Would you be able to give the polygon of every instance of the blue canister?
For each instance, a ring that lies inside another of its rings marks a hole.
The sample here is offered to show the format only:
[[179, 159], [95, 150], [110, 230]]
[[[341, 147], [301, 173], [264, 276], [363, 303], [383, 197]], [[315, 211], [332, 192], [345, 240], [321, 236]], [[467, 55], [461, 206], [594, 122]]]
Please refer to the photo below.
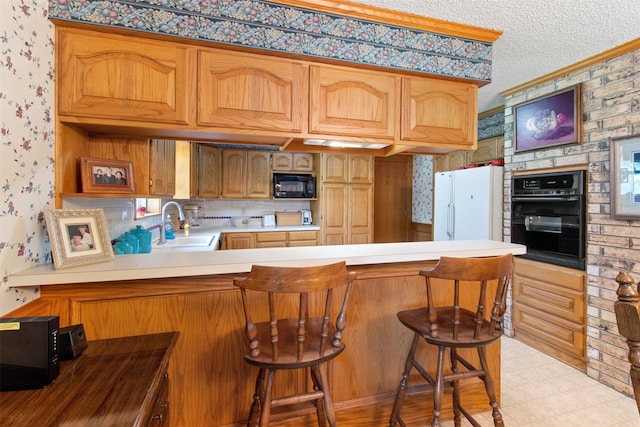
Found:
[[142, 226], [138, 225], [135, 230], [132, 230], [132, 233], [135, 234], [139, 241], [139, 253], [150, 253], [152, 246], [152, 232], [143, 228]]
[[132, 247], [128, 241], [124, 240], [120, 240], [114, 245], [117, 254], [132, 254]]
[[135, 254], [139, 253], [139, 239], [133, 234], [129, 232], [125, 232], [124, 234], [124, 238], [132, 247], [132, 253]]

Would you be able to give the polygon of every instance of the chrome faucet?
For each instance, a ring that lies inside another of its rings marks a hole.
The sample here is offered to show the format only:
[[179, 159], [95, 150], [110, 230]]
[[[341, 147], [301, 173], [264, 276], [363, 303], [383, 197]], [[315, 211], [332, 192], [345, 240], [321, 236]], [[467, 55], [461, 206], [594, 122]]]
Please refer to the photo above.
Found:
[[182, 208], [180, 204], [174, 201], [170, 201], [165, 203], [162, 207], [161, 212], [161, 220], [160, 237], [158, 243], [161, 245], [166, 243], [165, 231], [165, 227], [166, 215], [165, 213], [167, 206], [174, 206], [178, 209], [179, 217], [182, 222], [185, 218]]

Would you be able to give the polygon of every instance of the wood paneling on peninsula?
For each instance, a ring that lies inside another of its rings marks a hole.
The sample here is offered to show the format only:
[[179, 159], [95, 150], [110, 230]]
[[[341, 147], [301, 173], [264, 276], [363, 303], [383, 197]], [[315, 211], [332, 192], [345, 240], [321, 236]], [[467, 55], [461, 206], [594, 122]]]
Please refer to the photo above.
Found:
[[[59, 314], [61, 326], [82, 323], [90, 340], [173, 331], [181, 332], [168, 369], [171, 385], [169, 400], [172, 406], [171, 425], [186, 427], [205, 425], [214, 427], [240, 423], [247, 418], [256, 372], [244, 362], [243, 315], [239, 293], [232, 285], [232, 279], [242, 275], [222, 275], [42, 286], [40, 299], [13, 312], [10, 316]], [[418, 273], [419, 269], [433, 265], [434, 261], [352, 266], [359, 275], [353, 287], [344, 339], [346, 351], [330, 365], [330, 379], [337, 408], [351, 407], [389, 402], [398, 384], [411, 336], [395, 317], [398, 310], [417, 307], [424, 304], [424, 280]], [[480, 383], [463, 388], [463, 398], [476, 411], [489, 409], [480, 392], [482, 387]], [[491, 345], [488, 352], [488, 357], [499, 387], [500, 345]], [[297, 378], [292, 378], [276, 391], [285, 394], [304, 386]], [[435, 352], [430, 349], [424, 357], [435, 358]], [[471, 304], [471, 299], [465, 300], [463, 304]]]

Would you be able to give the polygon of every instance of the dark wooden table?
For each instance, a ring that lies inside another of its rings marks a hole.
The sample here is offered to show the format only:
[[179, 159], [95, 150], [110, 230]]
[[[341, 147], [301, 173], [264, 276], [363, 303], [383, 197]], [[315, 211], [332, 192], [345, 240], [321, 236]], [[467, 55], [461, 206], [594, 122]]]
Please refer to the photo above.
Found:
[[[158, 402], [167, 392], [166, 372], [170, 356], [178, 336], [177, 332], [90, 341], [86, 350], [76, 359], [60, 362], [60, 376], [44, 389], [6, 392], [0, 393], [0, 425], [4, 427], [15, 426], [72, 426], [147, 426], [157, 410]], [[161, 426], [165, 419], [165, 415], [157, 416], [154, 422]]]

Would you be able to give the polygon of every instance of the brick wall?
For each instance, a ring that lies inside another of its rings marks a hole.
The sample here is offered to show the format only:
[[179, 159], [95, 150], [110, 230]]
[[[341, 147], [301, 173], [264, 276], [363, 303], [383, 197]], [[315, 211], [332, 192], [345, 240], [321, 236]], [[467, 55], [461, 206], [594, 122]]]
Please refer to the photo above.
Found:
[[[587, 375], [626, 394], [632, 395], [629, 374], [628, 349], [625, 339], [618, 334], [613, 306], [617, 298], [615, 277], [619, 271], [628, 271], [637, 282], [640, 278], [640, 221], [614, 220], [610, 217], [610, 171], [609, 152], [610, 138], [640, 134], [640, 49], [509, 96], [505, 102], [505, 241], [510, 241], [510, 191], [512, 171], [555, 168], [570, 166], [588, 166], [587, 294], [587, 346], [588, 360]], [[582, 82], [583, 128], [583, 143], [579, 145], [568, 145], [525, 152], [515, 153], [513, 143], [513, 106], [574, 85]], [[510, 318], [507, 318], [508, 333], [512, 333]]]

